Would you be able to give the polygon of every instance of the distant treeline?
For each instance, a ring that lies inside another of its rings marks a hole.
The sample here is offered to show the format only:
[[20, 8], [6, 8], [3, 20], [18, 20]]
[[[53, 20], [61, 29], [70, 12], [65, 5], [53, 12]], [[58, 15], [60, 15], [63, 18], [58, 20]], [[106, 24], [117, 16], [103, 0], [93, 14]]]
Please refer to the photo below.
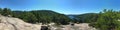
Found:
[[0, 8], [0, 11], [1, 15], [8, 16], [9, 15], [13, 17], [17, 17], [18, 18], [23, 19], [23, 21], [31, 23], [41, 23], [46, 24], [52, 22], [56, 23], [57, 24], [61, 24], [66, 25], [64, 24], [69, 24], [69, 22], [80, 23], [91, 23], [89, 25], [96, 28], [100, 30], [120, 30], [120, 11], [113, 11], [112, 9], [110, 10], [105, 9], [99, 13], [89, 13], [77, 15], [71, 15], [73, 16], [72, 19], [66, 15], [62, 14], [49, 10], [40, 10], [26, 11], [11, 11], [11, 9], [7, 8]]

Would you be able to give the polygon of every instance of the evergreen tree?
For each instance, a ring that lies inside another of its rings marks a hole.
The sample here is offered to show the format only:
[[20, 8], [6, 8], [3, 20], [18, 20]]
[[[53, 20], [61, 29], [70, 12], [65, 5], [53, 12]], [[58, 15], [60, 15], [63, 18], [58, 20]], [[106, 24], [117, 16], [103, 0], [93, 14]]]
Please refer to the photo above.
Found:
[[93, 23], [92, 26], [97, 28], [101, 30], [120, 30], [119, 28], [120, 26], [118, 19], [120, 18], [120, 14], [116, 11], [110, 10], [106, 11], [103, 11], [100, 15], [97, 21], [95, 22], [97, 23]]
[[12, 13], [11, 9], [7, 8], [4, 8], [2, 14], [2, 15], [6, 16], [11, 15], [12, 17]]
[[0, 15], [2, 12], [2, 8], [0, 8]]

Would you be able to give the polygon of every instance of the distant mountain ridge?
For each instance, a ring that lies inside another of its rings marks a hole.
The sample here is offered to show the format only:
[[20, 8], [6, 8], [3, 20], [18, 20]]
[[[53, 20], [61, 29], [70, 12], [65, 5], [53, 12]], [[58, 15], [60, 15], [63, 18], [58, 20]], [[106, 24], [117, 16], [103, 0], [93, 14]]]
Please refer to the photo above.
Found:
[[67, 16], [71, 19], [73, 20], [75, 18], [77, 18], [75, 17], [79, 15], [65, 15]]

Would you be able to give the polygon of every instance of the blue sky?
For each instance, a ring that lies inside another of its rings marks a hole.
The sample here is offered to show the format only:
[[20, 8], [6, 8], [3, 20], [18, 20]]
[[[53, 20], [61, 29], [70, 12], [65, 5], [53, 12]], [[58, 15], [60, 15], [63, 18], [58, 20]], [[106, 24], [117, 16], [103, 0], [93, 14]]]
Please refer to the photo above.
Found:
[[109, 9], [120, 10], [120, 0], [0, 0], [0, 7], [3, 8], [8, 7], [6, 8], [11, 8], [13, 10], [20, 10], [24, 11], [37, 10], [46, 9], [54, 11], [65, 14], [77, 14], [90, 13], [97, 13], [103, 10], [104, 9]]

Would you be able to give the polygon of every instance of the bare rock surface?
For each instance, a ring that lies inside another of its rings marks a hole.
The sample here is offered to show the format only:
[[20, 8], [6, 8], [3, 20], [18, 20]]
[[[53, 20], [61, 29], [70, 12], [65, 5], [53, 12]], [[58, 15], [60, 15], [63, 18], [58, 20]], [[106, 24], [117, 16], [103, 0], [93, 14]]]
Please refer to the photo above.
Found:
[[33, 24], [27, 23], [23, 21], [20, 19], [11, 17], [7, 17], [0, 15], [0, 30], [40, 30], [41, 26], [42, 25]]
[[68, 25], [62, 25], [64, 28], [61, 30], [98, 30], [94, 28], [89, 26], [89, 23], [81, 23], [79, 24], [74, 24], [74, 26]]
[[[41, 26], [45, 26], [46, 25], [37, 24], [33, 24], [27, 23], [18, 18], [8, 17], [7, 17], [0, 15], [0, 30], [40, 30], [41, 28]], [[56, 23], [50, 23], [49, 26], [50, 24], [49, 28], [52, 30], [97, 30], [94, 28], [87, 25], [90, 23], [86, 23], [74, 24], [74, 26], [70, 25], [62, 25], [58, 26], [54, 25]]]

